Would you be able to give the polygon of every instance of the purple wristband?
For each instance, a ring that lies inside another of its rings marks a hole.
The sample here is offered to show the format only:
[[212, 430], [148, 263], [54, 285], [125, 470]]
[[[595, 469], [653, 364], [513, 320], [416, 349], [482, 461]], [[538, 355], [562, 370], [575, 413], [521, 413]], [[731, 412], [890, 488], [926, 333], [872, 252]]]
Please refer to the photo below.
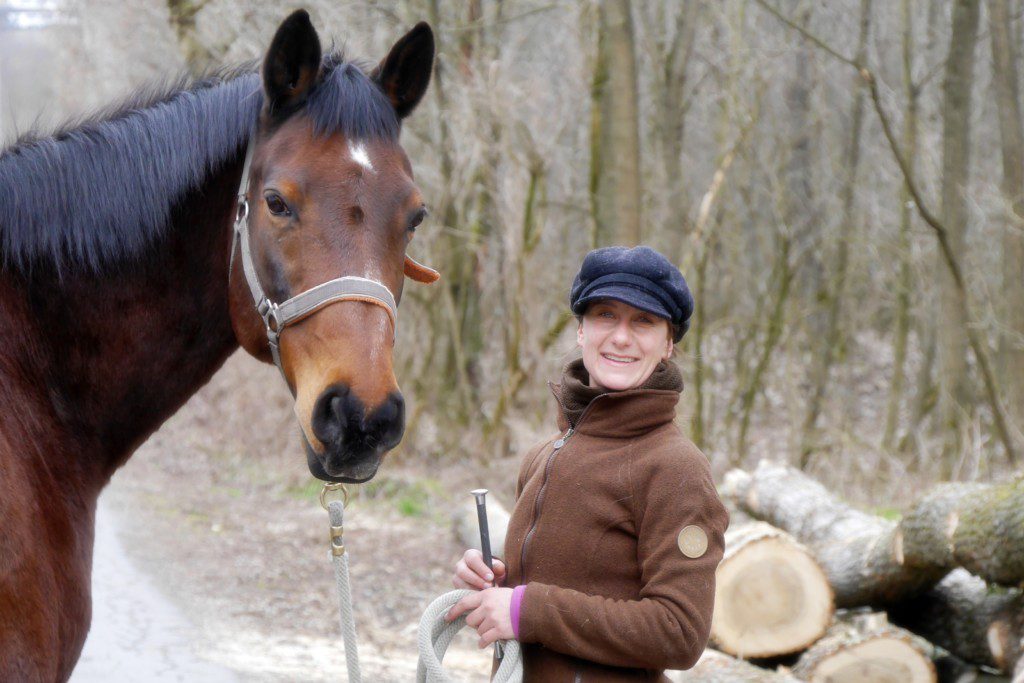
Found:
[[521, 606], [522, 600], [526, 589], [526, 585], [519, 585], [514, 588], [513, 591], [510, 607], [511, 622], [514, 635], [517, 641], [519, 638], [519, 625]]

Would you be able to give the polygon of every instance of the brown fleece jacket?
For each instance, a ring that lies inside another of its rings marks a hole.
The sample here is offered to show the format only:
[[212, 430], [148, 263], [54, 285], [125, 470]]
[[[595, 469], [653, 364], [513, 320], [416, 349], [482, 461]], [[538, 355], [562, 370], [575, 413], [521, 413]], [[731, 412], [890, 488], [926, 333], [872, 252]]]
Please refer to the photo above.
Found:
[[[712, 616], [716, 568], [722, 557], [728, 516], [716, 492], [707, 459], [672, 423], [683, 383], [673, 363], [663, 363], [642, 388], [593, 396], [581, 360], [568, 365], [562, 385], [553, 388], [560, 400], [559, 426], [563, 434], [532, 449], [523, 460], [517, 485], [517, 500], [507, 531], [505, 551], [509, 587], [526, 583], [519, 623], [526, 682], [664, 681], [662, 670], [692, 667], [706, 645]], [[567, 436], [570, 413], [576, 426]]]

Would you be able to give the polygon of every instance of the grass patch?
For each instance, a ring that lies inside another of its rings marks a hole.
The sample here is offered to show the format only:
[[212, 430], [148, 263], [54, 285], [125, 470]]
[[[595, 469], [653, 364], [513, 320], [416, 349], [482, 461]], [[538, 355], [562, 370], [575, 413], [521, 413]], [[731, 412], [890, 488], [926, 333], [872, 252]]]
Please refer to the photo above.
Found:
[[443, 496], [444, 491], [439, 481], [429, 478], [408, 479], [392, 477], [379, 477], [358, 488], [359, 496], [372, 500], [392, 503], [400, 514], [407, 517], [426, 517], [432, 515], [434, 501]]
[[872, 513], [889, 521], [897, 521], [901, 519], [902, 515], [899, 509], [891, 507], [881, 506], [872, 509]]

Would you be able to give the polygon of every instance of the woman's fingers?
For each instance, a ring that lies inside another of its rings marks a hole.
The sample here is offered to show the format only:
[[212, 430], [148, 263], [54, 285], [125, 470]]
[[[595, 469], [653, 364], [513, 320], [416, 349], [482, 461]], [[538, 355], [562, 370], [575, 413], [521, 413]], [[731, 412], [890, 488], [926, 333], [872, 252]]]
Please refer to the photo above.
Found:
[[494, 575], [491, 570], [484, 561], [481, 552], [474, 549], [469, 549], [464, 555], [464, 559], [469, 569], [479, 576], [481, 579], [489, 584], [494, 581]]
[[486, 618], [486, 611], [482, 607], [478, 607], [468, 614], [466, 618], [466, 624], [474, 629], [479, 631]]
[[480, 605], [482, 592], [477, 592], [466, 596], [454, 605], [445, 616], [445, 620], [449, 622], [453, 621], [463, 614], [469, 611], [474, 610]]
[[460, 560], [456, 567], [455, 574], [453, 578], [453, 584], [458, 588], [481, 590], [487, 586], [487, 582], [481, 577], [466, 565], [464, 561]]
[[490, 628], [478, 639], [478, 647], [481, 649], [485, 648], [499, 640], [500, 640], [499, 630], [496, 628]]

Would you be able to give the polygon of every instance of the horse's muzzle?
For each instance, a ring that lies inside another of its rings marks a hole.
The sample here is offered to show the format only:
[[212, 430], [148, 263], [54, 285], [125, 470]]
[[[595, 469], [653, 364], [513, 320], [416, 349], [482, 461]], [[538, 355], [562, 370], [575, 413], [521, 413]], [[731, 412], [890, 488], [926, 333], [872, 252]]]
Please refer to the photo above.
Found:
[[317, 400], [310, 423], [313, 434], [324, 447], [323, 453], [318, 453], [306, 442], [307, 459], [312, 475], [324, 481], [361, 482], [371, 479], [375, 474], [385, 453], [399, 444], [404, 432], [404, 398], [397, 392], [390, 393], [377, 408], [367, 415], [363, 403], [346, 385], [336, 384], [326, 389]]

